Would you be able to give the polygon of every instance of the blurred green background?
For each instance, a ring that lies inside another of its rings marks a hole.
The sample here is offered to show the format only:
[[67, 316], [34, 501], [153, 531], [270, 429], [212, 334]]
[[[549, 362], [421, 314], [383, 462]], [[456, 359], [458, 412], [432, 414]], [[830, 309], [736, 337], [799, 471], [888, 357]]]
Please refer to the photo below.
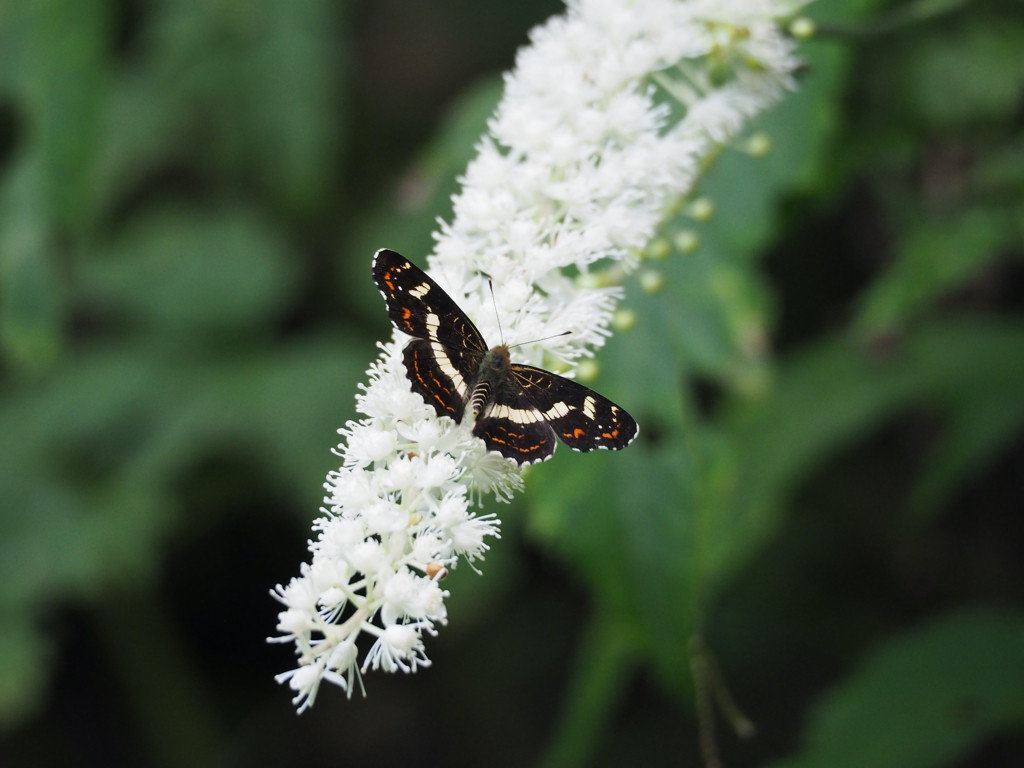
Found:
[[[388, 320], [368, 273], [373, 250], [388, 245], [424, 264], [435, 226], [500, 94], [500, 79], [530, 27], [561, 9], [553, 0], [499, 3], [392, 0], [10, 0], [0, 5], [0, 764], [7, 766], [138, 766], [403, 765], [426, 760], [453, 766], [698, 765], [717, 750], [727, 766], [1022, 766], [1024, 756], [1024, 5], [1018, 0], [929, 0], [888, 5], [870, 0], [820, 0], [806, 9], [819, 33], [804, 45], [800, 89], [717, 157], [628, 283], [620, 330], [601, 353], [595, 387], [629, 408], [642, 424], [642, 440], [620, 455], [559, 455], [529, 472], [527, 493], [500, 512], [504, 531], [478, 576], [465, 567], [448, 578], [450, 625], [426, 645], [434, 666], [413, 676], [369, 674], [367, 700], [325, 686], [313, 710], [299, 717], [271, 676], [292, 666], [290, 647], [264, 644], [277, 619], [268, 588], [297, 574], [338, 437]], [[758, 727], [754, 739], [737, 739], [730, 696]]]

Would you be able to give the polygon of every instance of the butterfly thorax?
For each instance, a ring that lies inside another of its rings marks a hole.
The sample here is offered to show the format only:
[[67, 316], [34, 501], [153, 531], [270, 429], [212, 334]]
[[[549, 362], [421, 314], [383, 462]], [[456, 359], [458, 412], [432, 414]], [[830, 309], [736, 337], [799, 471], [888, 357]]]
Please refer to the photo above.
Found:
[[487, 351], [480, 360], [478, 377], [474, 383], [470, 403], [470, 410], [474, 417], [478, 415], [487, 403], [508, 379], [511, 366], [509, 350], [507, 345], [502, 344]]

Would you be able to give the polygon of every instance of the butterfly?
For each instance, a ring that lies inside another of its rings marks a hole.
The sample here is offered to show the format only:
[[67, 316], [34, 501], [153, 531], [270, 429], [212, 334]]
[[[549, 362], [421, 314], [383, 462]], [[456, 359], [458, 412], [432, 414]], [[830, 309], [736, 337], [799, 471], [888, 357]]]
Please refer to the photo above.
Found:
[[472, 434], [483, 439], [488, 449], [523, 465], [548, 459], [555, 452], [556, 438], [575, 450], [585, 452], [597, 449], [620, 450], [632, 442], [638, 433], [638, 424], [626, 411], [603, 396], [574, 381], [535, 367], [511, 363], [508, 345], [502, 344], [489, 349], [481, 333], [457, 303], [422, 270], [394, 251], [382, 248], [375, 254], [372, 265], [372, 278], [385, 300], [390, 318], [397, 329], [413, 337], [404, 348], [403, 358], [411, 388], [433, 407], [438, 417], [447, 416], [459, 423], [469, 414], [476, 418]]

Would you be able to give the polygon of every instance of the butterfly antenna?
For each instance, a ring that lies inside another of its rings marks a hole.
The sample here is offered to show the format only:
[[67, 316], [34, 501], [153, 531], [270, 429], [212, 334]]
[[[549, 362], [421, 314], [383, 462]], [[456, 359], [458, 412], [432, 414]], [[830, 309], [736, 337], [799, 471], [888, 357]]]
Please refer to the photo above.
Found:
[[511, 346], [510, 349], [527, 344], [531, 344], [563, 336], [570, 335], [573, 331], [566, 331], [561, 333], [546, 337], [525, 342], [521, 342]]
[[500, 323], [500, 317], [497, 310], [495, 294], [494, 293], [492, 278], [488, 277], [488, 282], [492, 298], [492, 304], [493, 304], [499, 329], [499, 335], [502, 345], [504, 345], [503, 334]]

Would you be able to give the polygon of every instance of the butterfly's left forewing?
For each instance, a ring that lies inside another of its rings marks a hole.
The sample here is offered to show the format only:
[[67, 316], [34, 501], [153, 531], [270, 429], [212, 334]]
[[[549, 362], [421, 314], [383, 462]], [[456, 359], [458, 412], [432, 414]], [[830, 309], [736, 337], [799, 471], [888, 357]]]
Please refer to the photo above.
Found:
[[372, 266], [372, 277], [386, 303], [389, 316], [396, 328], [414, 337], [438, 342], [446, 347], [483, 354], [487, 349], [483, 337], [467, 315], [445, 291], [421, 269], [396, 252], [382, 248], [375, 255]]
[[461, 423], [471, 384], [478, 373], [480, 359], [486, 350], [484, 339], [472, 322], [451, 297], [420, 269], [396, 252], [382, 248], [374, 257], [372, 268], [373, 279], [385, 300], [389, 316], [397, 329], [415, 338], [404, 348], [403, 356], [412, 389], [434, 408], [438, 416], [448, 416]]

